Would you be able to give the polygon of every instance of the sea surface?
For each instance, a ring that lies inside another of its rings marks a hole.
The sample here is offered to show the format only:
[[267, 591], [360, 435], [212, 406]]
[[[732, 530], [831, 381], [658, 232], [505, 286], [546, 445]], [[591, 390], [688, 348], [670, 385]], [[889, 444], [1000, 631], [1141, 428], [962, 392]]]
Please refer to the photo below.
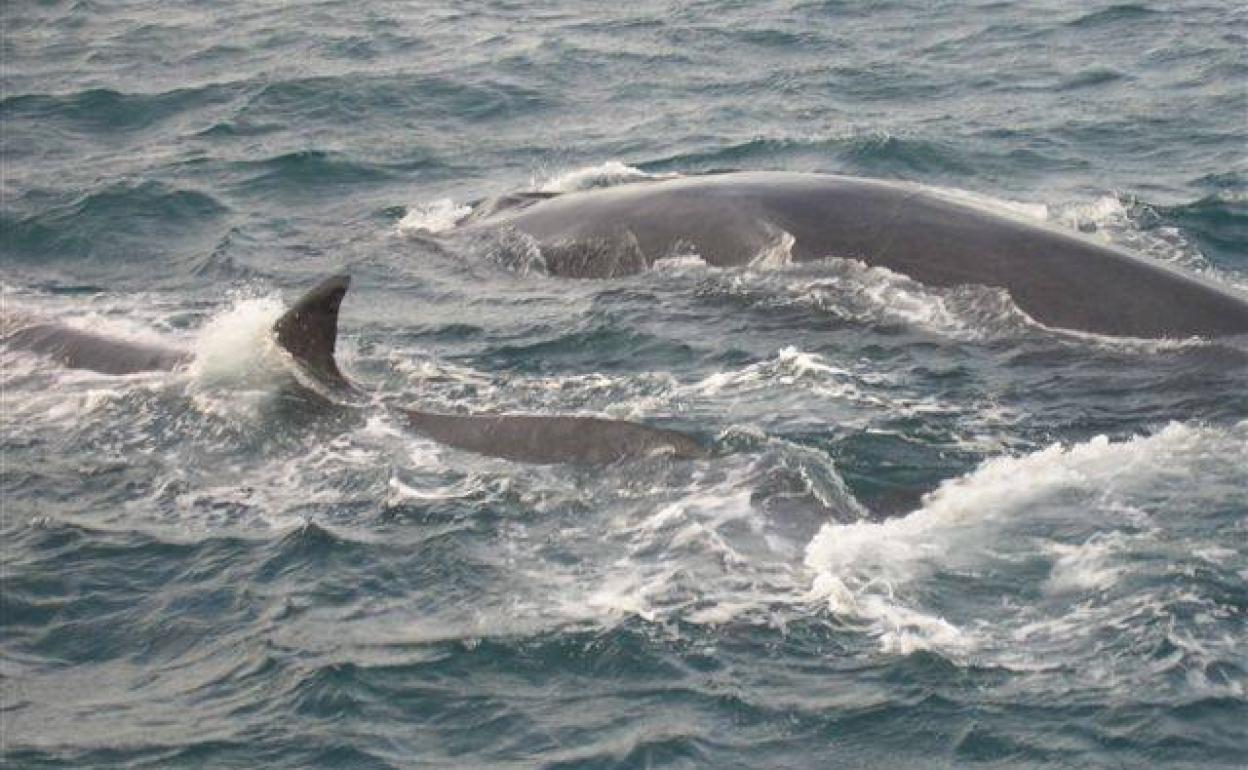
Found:
[[[566, 191], [726, 169], [817, 171], [922, 182], [1010, 214], [1069, 228], [1242, 289], [1248, 283], [1248, 6], [1235, 2], [535, 2], [12, 0], [0, 4], [0, 296], [5, 308], [197, 352], [188, 371], [118, 377], [65, 369], [32, 354], [1, 348], [0, 761], [11, 768], [1227, 768], [1248, 766], [1248, 346], [1243, 342], [1113, 340], [1031, 324], [1000, 291], [931, 288], [848, 260], [712, 269], [693, 255], [632, 278], [574, 282], [487, 250], [448, 250], [435, 237], [480, 198], [519, 191]], [[705, 461], [648, 458], [600, 468], [523, 465], [446, 448], [406, 431], [387, 405], [444, 411], [606, 415], [689, 432], [713, 450]], [[334, 409], [287, 399], [290, 373], [266, 329], [299, 292], [337, 271], [355, 279], [342, 311], [341, 366], [369, 391], [370, 409]]]

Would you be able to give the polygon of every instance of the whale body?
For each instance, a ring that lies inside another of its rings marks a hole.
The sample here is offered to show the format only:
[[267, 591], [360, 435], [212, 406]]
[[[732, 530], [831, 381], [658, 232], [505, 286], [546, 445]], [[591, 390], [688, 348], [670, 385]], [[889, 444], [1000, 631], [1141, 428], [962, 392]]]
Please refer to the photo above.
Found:
[[809, 173], [734, 172], [632, 183], [584, 192], [509, 196], [478, 207], [453, 231], [467, 235], [515, 232], [536, 243], [548, 274], [580, 278], [607, 278], [641, 272], [663, 258], [694, 254], [712, 266], [741, 266], [778, 250], [796, 262], [845, 257], [900, 273], [930, 286], [980, 285], [1005, 289], [1020, 309], [1045, 326], [1109, 335], [1149, 338], [1213, 337], [1248, 333], [1248, 299], [1220, 285], [1153, 260], [1095, 242], [1076, 233], [994, 212], [918, 184]]
[[21, 314], [5, 312], [0, 318], [0, 338], [8, 347], [38, 353], [56, 360], [60, 364], [69, 368], [91, 370], [107, 374], [120, 375], [146, 371], [171, 371], [187, 364], [194, 358], [190, 352], [164, 346], [113, 337]]
[[[445, 414], [409, 409], [396, 410], [412, 430], [445, 445], [480, 454], [529, 463], [601, 464], [656, 454], [694, 459], [707, 454], [698, 441], [686, 434], [623, 420], [574, 415], [506, 414]], [[149, 371], [172, 371], [188, 365], [194, 358], [193, 352], [111, 337], [49, 321], [6, 315], [0, 337], [8, 347], [47, 355], [67, 367], [118, 375]], [[361, 393], [342, 373], [335, 358], [339, 311], [350, 284], [348, 275], [330, 277], [302, 296], [273, 326], [274, 339], [317, 388], [313, 394], [323, 401]]]

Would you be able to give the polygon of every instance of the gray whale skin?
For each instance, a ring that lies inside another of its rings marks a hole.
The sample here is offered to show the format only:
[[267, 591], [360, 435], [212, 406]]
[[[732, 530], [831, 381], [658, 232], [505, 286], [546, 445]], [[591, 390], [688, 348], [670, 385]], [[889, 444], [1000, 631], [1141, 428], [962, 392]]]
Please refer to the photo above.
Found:
[[[412, 429], [441, 443], [480, 454], [531, 463], [602, 464], [628, 458], [659, 454], [685, 458], [705, 457], [706, 452], [696, 440], [685, 434], [626, 421], [585, 416], [520, 414], [445, 414], [399, 409]], [[5, 315], [0, 337], [8, 347], [48, 355], [68, 367], [119, 375], [148, 371], [171, 371], [187, 365], [194, 359], [192, 352], [115, 338], [43, 320]], [[273, 325], [276, 341], [320, 388], [338, 394], [358, 393], [357, 388], [342, 375], [334, 357], [339, 309], [350, 283], [346, 275], [329, 278], [307, 293]]]
[[659, 259], [693, 251], [711, 266], [743, 266], [790, 235], [790, 254], [794, 261], [850, 258], [900, 273], [925, 284], [940, 287], [973, 284], [1005, 289], [1019, 308], [1045, 326], [1109, 335], [1148, 338], [1215, 337], [1248, 333], [1248, 299], [1210, 281], [1067, 231], [989, 211], [917, 184], [819, 174], [772, 172], [732, 172], [626, 184], [603, 189], [557, 195], [514, 195], [481, 204], [451, 234], [517, 232], [535, 240], [550, 275], [604, 279], [643, 271]]

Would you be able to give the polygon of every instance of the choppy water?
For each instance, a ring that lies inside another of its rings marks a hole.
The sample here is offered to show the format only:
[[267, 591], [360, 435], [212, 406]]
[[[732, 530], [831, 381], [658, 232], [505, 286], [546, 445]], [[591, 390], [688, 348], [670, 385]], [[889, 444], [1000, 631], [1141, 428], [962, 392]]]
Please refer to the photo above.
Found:
[[[189, 373], [119, 377], [63, 371], [29, 354], [3, 350], [1, 665], [4, 763], [14, 767], [1243, 767], [1248, 755], [1248, 355], [1242, 344], [1117, 342], [1035, 328], [996, 291], [932, 289], [845, 263], [716, 270], [689, 261], [616, 282], [566, 282], [486, 253], [452, 253], [419, 236], [481, 196], [525, 189], [576, 189], [638, 176], [729, 168], [822, 171], [908, 179], [973, 193], [983, 203], [1067, 225], [1240, 287], [1248, 286], [1248, 15], [1240, 3], [708, 3], [88, 2], [3, 4], [1, 272], [4, 305], [197, 350]], [[443, 410], [605, 414], [693, 432], [717, 452], [706, 462], [643, 460], [599, 470], [519, 465], [438, 447], [377, 414], [336, 414], [286, 401], [264, 330], [297, 290], [338, 269], [357, 279], [343, 309], [343, 365], [381, 400]]]

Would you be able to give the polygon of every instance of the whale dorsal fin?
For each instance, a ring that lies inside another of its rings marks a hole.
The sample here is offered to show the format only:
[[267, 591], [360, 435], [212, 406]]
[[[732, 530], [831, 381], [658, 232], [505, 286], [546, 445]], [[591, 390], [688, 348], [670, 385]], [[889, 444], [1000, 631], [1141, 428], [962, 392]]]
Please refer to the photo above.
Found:
[[352, 390], [351, 386], [341, 373], [334, 357], [336, 343], [339, 308], [350, 284], [350, 276], [338, 275], [325, 280], [308, 292], [274, 324], [273, 330], [278, 344], [291, 355], [304, 371], [321, 383], [336, 389]]

